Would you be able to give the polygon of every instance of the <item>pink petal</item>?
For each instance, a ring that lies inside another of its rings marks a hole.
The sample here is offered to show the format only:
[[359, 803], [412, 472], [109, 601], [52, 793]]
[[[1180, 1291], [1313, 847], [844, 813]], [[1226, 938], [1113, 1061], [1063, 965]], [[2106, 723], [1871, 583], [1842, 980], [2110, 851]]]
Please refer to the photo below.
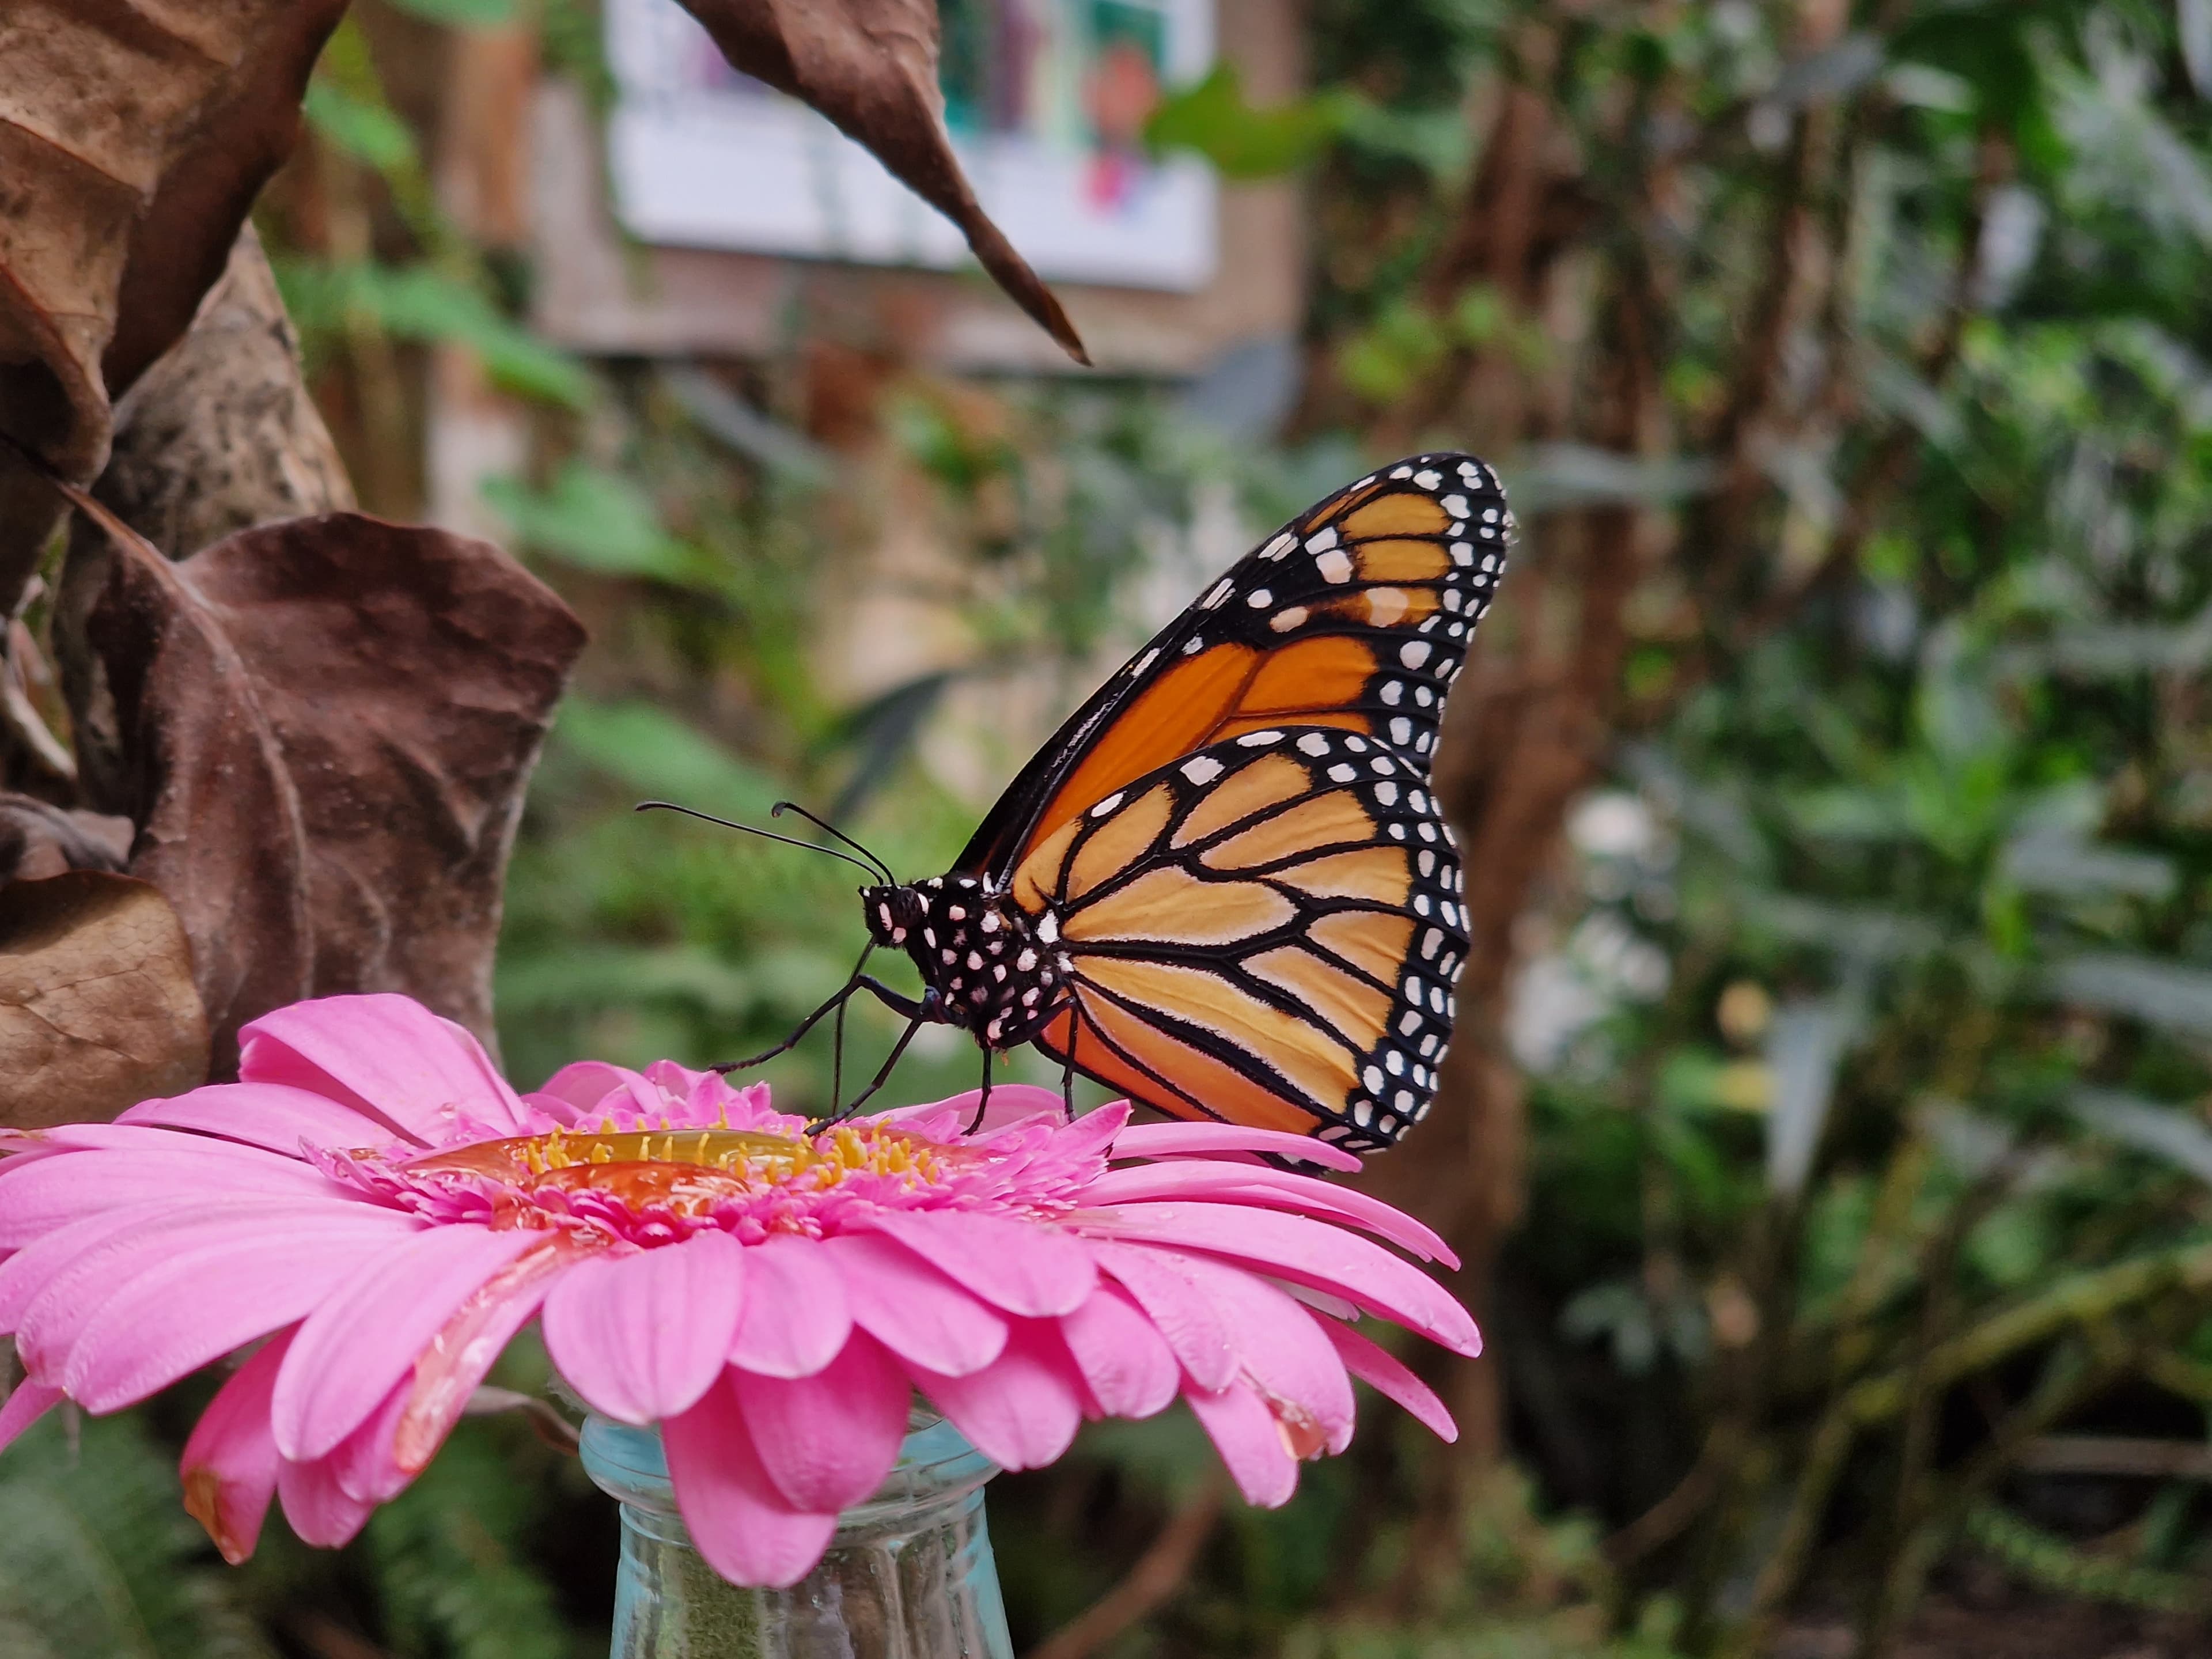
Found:
[[1072, 1443], [1084, 1416], [1085, 1387], [1052, 1323], [1021, 1320], [1014, 1324], [1002, 1355], [983, 1370], [961, 1376], [941, 1376], [918, 1366], [912, 1368], [915, 1382], [978, 1449], [1005, 1468], [1042, 1468], [1057, 1460]]
[[546, 1298], [543, 1331], [555, 1365], [585, 1399], [609, 1417], [641, 1426], [689, 1410], [718, 1378], [726, 1363], [744, 1300], [745, 1250], [729, 1233], [705, 1231], [679, 1243], [585, 1261], [568, 1270]]
[[520, 1230], [498, 1232], [475, 1224], [434, 1227], [389, 1250], [328, 1297], [304, 1322], [274, 1391], [272, 1415], [279, 1449], [292, 1462], [318, 1459], [331, 1451], [368, 1415], [461, 1305], [503, 1266], [538, 1242], [537, 1235]]
[[1106, 1415], [1141, 1419], [1158, 1413], [1175, 1399], [1182, 1378], [1172, 1349], [1127, 1292], [1115, 1284], [1103, 1284], [1077, 1310], [1060, 1319], [1060, 1334], [1098, 1407]]
[[1038, 1318], [1064, 1314], [1080, 1305], [1096, 1284], [1096, 1267], [1085, 1246], [1075, 1239], [1042, 1224], [969, 1212], [882, 1210], [862, 1217], [865, 1224], [895, 1239], [975, 1296], [1010, 1313]]
[[[536, 1093], [527, 1097], [532, 1103], [574, 1122], [611, 1107], [656, 1113], [665, 1109], [657, 1091], [638, 1073], [603, 1061], [587, 1060], [571, 1063], [554, 1073]], [[608, 1103], [606, 1097], [621, 1091], [623, 1099]]]
[[1339, 1453], [1350, 1443], [1354, 1425], [1354, 1401], [1346, 1367], [1314, 1315], [1281, 1290], [1244, 1269], [1192, 1257], [1184, 1265], [1224, 1313], [1243, 1379], [1255, 1384], [1297, 1441], [1292, 1451], [1310, 1456], [1322, 1449]]
[[276, 1486], [289, 1524], [301, 1541], [315, 1547], [338, 1547], [349, 1542], [362, 1529], [376, 1504], [349, 1495], [339, 1484], [332, 1461], [326, 1458], [309, 1462], [280, 1462]]
[[793, 1507], [811, 1513], [836, 1513], [872, 1495], [892, 1468], [906, 1431], [912, 1393], [905, 1371], [877, 1341], [857, 1332], [831, 1365], [815, 1376], [795, 1380], [757, 1376], [733, 1369], [729, 1376], [750, 1439], [769, 1480]]
[[241, 1029], [241, 1081], [291, 1085], [328, 1094], [434, 1146], [451, 1139], [460, 1118], [514, 1133], [527, 1126], [521, 1103], [471, 1036], [408, 998], [388, 994], [329, 997], [278, 1008]]
[[1455, 1270], [1460, 1261], [1440, 1236], [1414, 1218], [1364, 1193], [1322, 1180], [1260, 1165], [1196, 1160], [1116, 1169], [1091, 1184], [1084, 1194], [1086, 1205], [1121, 1206], [1161, 1200], [1213, 1198], [1281, 1209], [1359, 1226], [1426, 1260], [1440, 1260]]
[[76, 1152], [25, 1163], [0, 1164], [0, 1249], [20, 1248], [49, 1231], [100, 1211], [160, 1200], [217, 1206], [240, 1196], [358, 1200], [299, 1161], [172, 1136], [180, 1145], [160, 1151]]
[[1306, 1218], [1248, 1206], [1192, 1202], [1150, 1204], [1118, 1210], [1076, 1212], [1066, 1222], [1088, 1234], [1200, 1250], [1248, 1262], [1272, 1274], [1344, 1297], [1363, 1309], [1395, 1320], [1454, 1351], [1472, 1357], [1480, 1352], [1480, 1340], [1469, 1314], [1419, 1269], [1357, 1233]]
[[763, 1468], [733, 1394], [727, 1386], [718, 1385], [689, 1411], [665, 1423], [664, 1437], [670, 1476], [680, 1512], [702, 1558], [723, 1577], [738, 1584], [788, 1587], [802, 1578], [817, 1564], [836, 1531], [836, 1515], [797, 1510], [782, 1497]]
[[1098, 1266], [1128, 1291], [1195, 1384], [1209, 1391], [1226, 1387], [1236, 1376], [1235, 1359], [1222, 1314], [1183, 1268], [1179, 1255], [1099, 1240], [1091, 1246]]
[[[252, 1283], [265, 1291], [288, 1282], [285, 1269], [296, 1265], [307, 1271], [309, 1289], [322, 1282], [317, 1268], [326, 1244], [353, 1262], [358, 1251], [402, 1243], [422, 1224], [412, 1218], [370, 1206], [274, 1204], [261, 1200], [214, 1207], [167, 1208], [109, 1234], [53, 1267], [16, 1320], [18, 1346], [27, 1365], [45, 1381], [58, 1382], [86, 1329], [112, 1300], [131, 1291], [150, 1273], [169, 1273], [179, 1259], [189, 1259], [203, 1276], [181, 1306], [185, 1313], [228, 1322], [240, 1311], [228, 1269], [234, 1263], [269, 1264], [271, 1272], [253, 1274]], [[249, 1340], [302, 1314], [280, 1314], [237, 1341]], [[302, 1255], [271, 1252], [270, 1241], [276, 1238], [298, 1239]], [[125, 1329], [119, 1353], [126, 1357], [139, 1351], [135, 1334]], [[245, 1310], [249, 1323], [264, 1311], [247, 1296]]]
[[303, 1142], [319, 1148], [349, 1149], [383, 1146], [391, 1139], [386, 1126], [321, 1094], [276, 1084], [212, 1085], [177, 1097], [149, 1101], [131, 1108], [114, 1120], [119, 1124], [154, 1126], [211, 1134], [295, 1157]]
[[[120, 1152], [149, 1153], [164, 1158], [181, 1152], [205, 1158], [230, 1159], [252, 1167], [269, 1163], [272, 1156], [267, 1148], [169, 1129], [161, 1126], [113, 1121], [69, 1122], [25, 1133], [33, 1146], [107, 1153]], [[295, 1152], [276, 1161], [297, 1165]]]
[[360, 1424], [322, 1461], [342, 1492], [352, 1498], [374, 1505], [387, 1502], [405, 1488], [416, 1472], [402, 1469], [393, 1452], [394, 1437], [413, 1387], [413, 1378], [403, 1376]]
[[88, 1411], [101, 1414], [135, 1403], [236, 1348], [306, 1317], [350, 1279], [387, 1261], [408, 1237], [382, 1224], [350, 1223], [343, 1215], [287, 1228], [246, 1255], [231, 1242], [178, 1249], [173, 1256], [105, 1297], [68, 1350], [61, 1383]]
[[747, 1291], [730, 1351], [730, 1361], [748, 1372], [789, 1379], [812, 1375], [829, 1364], [844, 1347], [853, 1322], [843, 1279], [817, 1242], [780, 1235], [747, 1250]]
[[1006, 1322], [899, 1245], [882, 1237], [853, 1234], [827, 1238], [817, 1247], [841, 1273], [854, 1322], [903, 1359], [933, 1371], [957, 1376], [980, 1370], [999, 1356], [1006, 1343]]
[[1295, 1491], [1297, 1467], [1285, 1443], [1276, 1419], [1256, 1393], [1239, 1384], [1213, 1394], [1194, 1389], [1184, 1395], [1243, 1496], [1253, 1504], [1271, 1509], [1286, 1503]]
[[[1022, 1122], [1047, 1117], [1057, 1123], [1064, 1117], [1065, 1102], [1060, 1091], [1036, 1085], [1014, 1084], [994, 1085], [990, 1093], [988, 1108], [977, 1133], [988, 1134]], [[957, 1118], [963, 1130], [973, 1120], [982, 1093], [975, 1089], [936, 1103], [894, 1109], [871, 1115], [876, 1121], [890, 1122], [925, 1116], [942, 1111]]]
[[179, 1460], [185, 1510], [202, 1525], [229, 1565], [238, 1565], [252, 1555], [277, 1484], [280, 1462], [270, 1423], [270, 1395], [291, 1337], [289, 1331], [270, 1340], [228, 1379], [198, 1420]]
[[1264, 1151], [1341, 1170], [1355, 1171], [1363, 1167], [1359, 1158], [1330, 1143], [1283, 1131], [1259, 1129], [1224, 1123], [1178, 1122], [1139, 1125], [1122, 1133], [1115, 1142], [1114, 1158], [1162, 1157], [1237, 1151]]
[[465, 1409], [471, 1396], [515, 1334], [537, 1314], [546, 1294], [585, 1248], [572, 1233], [556, 1231], [509, 1262], [470, 1297], [439, 1331], [416, 1361], [404, 1407], [392, 1439], [391, 1455], [401, 1475], [410, 1480], [425, 1468]]
[[1337, 1322], [1320, 1321], [1320, 1328], [1336, 1348], [1347, 1370], [1410, 1413], [1448, 1443], [1457, 1440], [1456, 1425], [1439, 1397], [1401, 1362], [1362, 1334]]
[[0, 1265], [0, 1333], [15, 1333], [27, 1306], [64, 1267], [76, 1257], [115, 1238], [129, 1236], [149, 1221], [168, 1212], [166, 1203], [134, 1206], [90, 1215], [58, 1228], [11, 1254]]
[[21, 1382], [0, 1405], [0, 1449], [4, 1449], [65, 1396], [63, 1390], [26, 1379]]

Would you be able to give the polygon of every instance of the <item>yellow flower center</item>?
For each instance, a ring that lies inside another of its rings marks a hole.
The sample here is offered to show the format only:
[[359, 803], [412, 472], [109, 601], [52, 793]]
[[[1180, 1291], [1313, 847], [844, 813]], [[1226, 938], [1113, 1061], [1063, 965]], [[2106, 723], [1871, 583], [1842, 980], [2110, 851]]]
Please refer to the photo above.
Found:
[[815, 1136], [715, 1128], [617, 1130], [610, 1119], [598, 1131], [582, 1128], [485, 1142], [426, 1156], [404, 1166], [410, 1175], [477, 1175], [527, 1190], [599, 1191], [617, 1198], [634, 1210], [651, 1202], [667, 1205], [680, 1213], [696, 1213], [722, 1199], [766, 1194], [778, 1189], [821, 1193], [860, 1174], [890, 1177], [908, 1188], [934, 1184], [945, 1177], [957, 1155], [890, 1128], [866, 1123], [841, 1124]]

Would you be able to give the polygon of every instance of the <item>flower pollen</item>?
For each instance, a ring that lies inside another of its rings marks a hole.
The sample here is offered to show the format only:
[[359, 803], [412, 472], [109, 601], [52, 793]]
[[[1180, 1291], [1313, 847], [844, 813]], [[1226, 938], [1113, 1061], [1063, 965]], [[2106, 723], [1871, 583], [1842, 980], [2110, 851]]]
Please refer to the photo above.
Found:
[[331, 1171], [427, 1215], [471, 1214], [497, 1229], [581, 1229], [606, 1239], [645, 1246], [680, 1242], [701, 1231], [719, 1228], [750, 1243], [778, 1232], [817, 1237], [837, 1231], [838, 1212], [855, 1203], [902, 1208], [957, 1207], [963, 1198], [957, 1176], [979, 1162], [965, 1147], [943, 1145], [896, 1124], [863, 1120], [806, 1133], [803, 1120], [784, 1118], [793, 1127], [732, 1128], [721, 1114], [709, 1127], [690, 1127], [662, 1116], [655, 1127], [625, 1127], [611, 1116], [524, 1135], [471, 1143], [397, 1161], [387, 1152], [356, 1151]]

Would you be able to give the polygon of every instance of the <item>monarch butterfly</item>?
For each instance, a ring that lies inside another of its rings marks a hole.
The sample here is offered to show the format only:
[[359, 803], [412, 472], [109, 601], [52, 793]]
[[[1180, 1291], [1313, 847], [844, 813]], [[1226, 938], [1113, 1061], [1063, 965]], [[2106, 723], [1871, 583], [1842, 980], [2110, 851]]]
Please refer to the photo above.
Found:
[[1497, 475], [1473, 456], [1435, 453], [1412, 457], [1357, 480], [1281, 528], [1212, 586], [1077, 711], [1018, 775], [946, 875], [903, 884], [875, 860], [882, 881], [860, 891], [872, 949], [903, 949], [921, 972], [925, 994], [912, 1000], [859, 972], [774, 1054], [864, 987], [909, 1021], [869, 1094], [924, 1024], [946, 1023], [969, 1030], [983, 1050], [986, 1091], [994, 1054], [1032, 1043], [1062, 1064], [1170, 1115], [1313, 1133], [1357, 1152], [1386, 1147], [1428, 1113], [1455, 1009], [1453, 986], [1468, 945], [1458, 859], [1429, 784], [1443, 699], [1501, 576], [1513, 524]]

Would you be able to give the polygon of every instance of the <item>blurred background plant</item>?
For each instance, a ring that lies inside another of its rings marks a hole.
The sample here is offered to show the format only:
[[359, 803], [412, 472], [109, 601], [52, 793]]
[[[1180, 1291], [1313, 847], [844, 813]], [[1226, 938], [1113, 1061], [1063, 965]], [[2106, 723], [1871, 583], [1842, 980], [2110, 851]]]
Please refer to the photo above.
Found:
[[[1279, 1654], [1292, 1659], [2198, 1651], [2212, 1588], [2212, 3], [2203, 1], [1313, 0], [1303, 16], [1311, 91], [1256, 105], [1227, 63], [1156, 112], [1149, 140], [1240, 179], [1297, 179], [1311, 228], [1308, 312], [1279, 398], [1249, 360], [1181, 380], [958, 377], [806, 313], [769, 356], [702, 362], [580, 354], [531, 326], [534, 272], [516, 225], [460, 210], [437, 173], [458, 58], [513, 52], [604, 109], [611, 84], [587, 0], [362, 0], [316, 72], [307, 143], [259, 213], [318, 394], [369, 509], [407, 515], [454, 501], [521, 549], [595, 634], [536, 781], [510, 881], [497, 992], [507, 1061], [526, 1084], [574, 1054], [708, 1060], [766, 1046], [842, 977], [861, 939], [843, 866], [630, 806], [648, 795], [756, 820], [784, 793], [830, 812], [905, 873], [944, 867], [998, 783], [1105, 671], [1255, 535], [1373, 459], [1435, 443], [1497, 459], [1524, 525], [1521, 561], [1455, 704], [1439, 779], [1463, 832], [1477, 940], [1443, 1109], [1372, 1178], [1459, 1243], [1492, 1357], [1444, 1376], [1468, 1433], [1446, 1457], [1385, 1414], [1278, 1513], [1225, 1505], [1189, 1422], [1113, 1426], [1051, 1473], [1000, 1480], [991, 1506], [1018, 1643], [1040, 1656]], [[126, 1540], [67, 1558], [117, 1635], [62, 1627], [44, 1555], [0, 1557], [0, 1630], [26, 1654], [584, 1655], [604, 1644], [611, 1522], [570, 1467], [511, 1421], [469, 1425], [428, 1478], [335, 1561], [272, 1543], [245, 1575], [214, 1574], [153, 1494], [161, 1413], [0, 1464], [0, 1536]], [[460, 371], [525, 410], [526, 449], [453, 495], [425, 388]], [[935, 629], [923, 667], [856, 699], [838, 665]], [[919, 1099], [969, 1085], [972, 1055], [918, 1043], [896, 1087]], [[812, 1041], [772, 1073], [788, 1098], [825, 1099], [831, 1059]], [[869, 551], [903, 524], [939, 556], [887, 570]], [[853, 1051], [872, 1060], [892, 1030], [860, 1012]]]

